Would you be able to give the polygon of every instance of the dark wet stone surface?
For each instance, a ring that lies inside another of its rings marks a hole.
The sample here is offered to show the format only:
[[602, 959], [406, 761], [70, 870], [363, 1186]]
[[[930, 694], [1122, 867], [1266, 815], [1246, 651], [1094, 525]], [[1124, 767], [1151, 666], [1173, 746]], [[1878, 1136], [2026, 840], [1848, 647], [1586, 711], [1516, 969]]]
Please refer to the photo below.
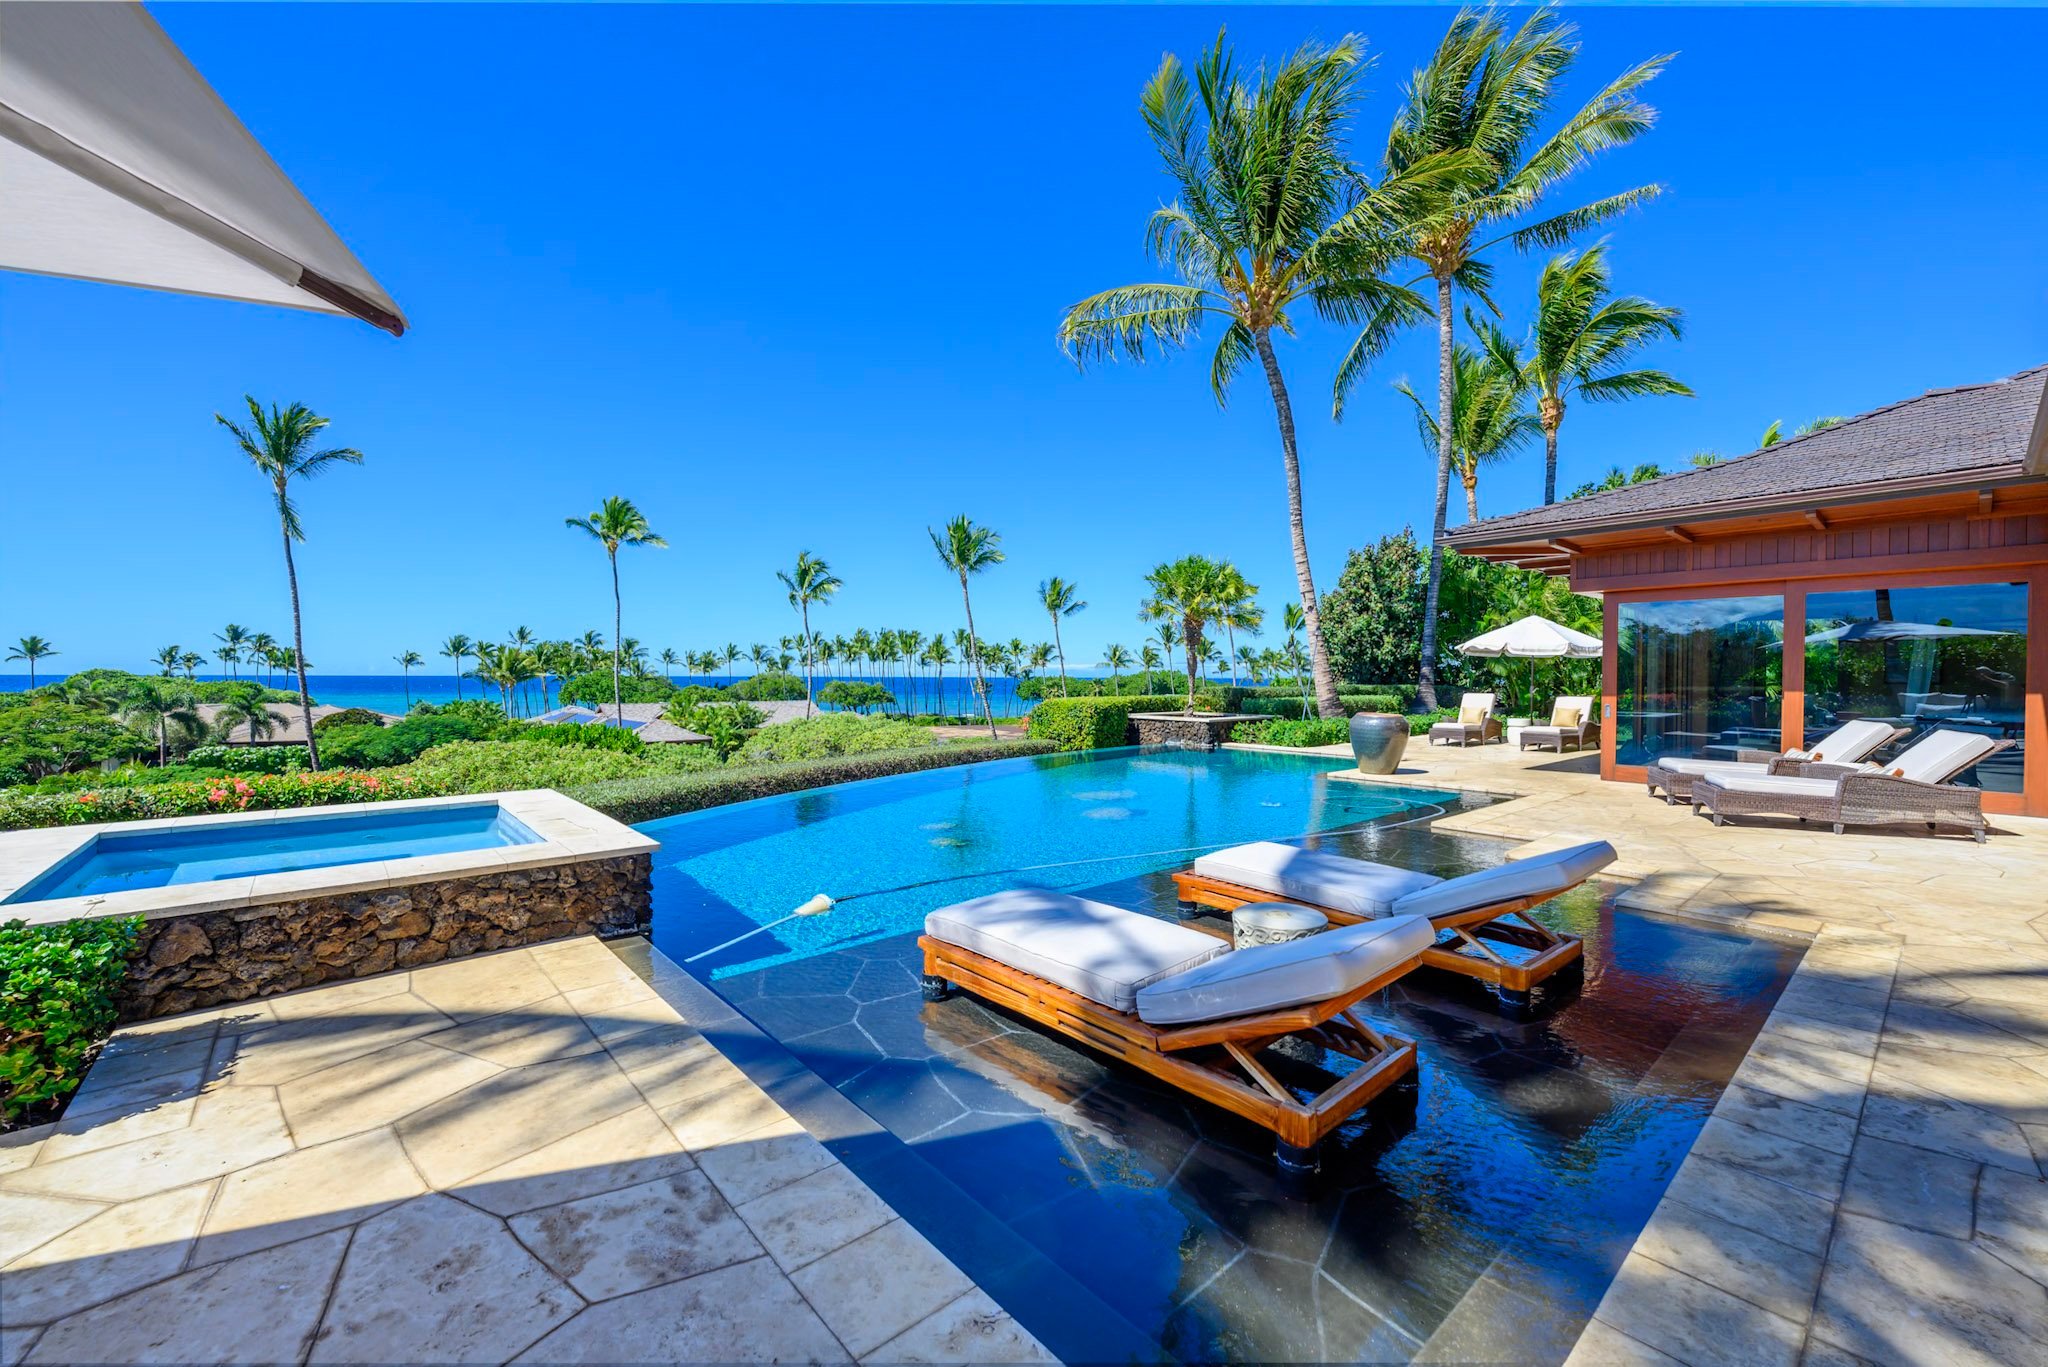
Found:
[[[1431, 1358], [1528, 1362], [1562, 1361], [1775, 999], [1798, 955], [1796, 949], [1612, 910], [1609, 891], [1586, 887], [1538, 910], [1540, 920], [1587, 939], [1584, 981], [1541, 993], [1530, 1019], [1505, 1019], [1483, 987], [1455, 976], [1419, 972], [1364, 1005], [1369, 1018], [1419, 1041], [1421, 1079], [1407, 1110], [1392, 1094], [1331, 1137], [1320, 1178], [1306, 1188], [1275, 1175], [1270, 1134], [968, 997], [925, 1003], [914, 934], [880, 939], [710, 982], [714, 989], [982, 1207], [1106, 1302], [1170, 1359], [1376, 1362]], [[1323, 837], [1326, 848], [1450, 874], [1498, 861], [1501, 846], [1410, 827]], [[1175, 915], [1170, 881], [1163, 873], [1104, 884], [1085, 895], [1154, 914]], [[1025, 1299], [1009, 1306], [1027, 1326], [1057, 1325], [1058, 1308]], [[1286, 1059], [1289, 1081], [1315, 1086], [1325, 1060]], [[947, 1222], [948, 1210], [903, 1208], [914, 1224]]]

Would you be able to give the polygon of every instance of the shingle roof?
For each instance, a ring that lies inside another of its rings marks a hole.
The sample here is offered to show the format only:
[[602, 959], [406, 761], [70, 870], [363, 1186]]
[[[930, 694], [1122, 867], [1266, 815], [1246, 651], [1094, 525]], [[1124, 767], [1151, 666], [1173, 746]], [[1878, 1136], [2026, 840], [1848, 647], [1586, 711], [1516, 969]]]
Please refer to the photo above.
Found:
[[1595, 530], [1611, 525], [1640, 525], [1757, 510], [1758, 505], [1812, 503], [1857, 490], [1883, 491], [1887, 486], [1965, 484], [1999, 473], [2019, 475], [2043, 400], [2048, 364], [1990, 383], [1933, 390], [1732, 460], [1522, 512], [1489, 518], [1453, 529], [1444, 540], [1454, 546], [1514, 542]]
[[[255, 744], [264, 745], [304, 744], [306, 739], [303, 717], [299, 705], [295, 702], [270, 702], [265, 705], [278, 726], [270, 735], [252, 741], [247, 725], [238, 727], [233, 735], [221, 743], [235, 745]], [[193, 708], [209, 728], [214, 725], [225, 704], [199, 703]], [[314, 704], [310, 709], [315, 725], [326, 716], [349, 709], [334, 705]], [[378, 713], [386, 726], [402, 719], [394, 714]]]

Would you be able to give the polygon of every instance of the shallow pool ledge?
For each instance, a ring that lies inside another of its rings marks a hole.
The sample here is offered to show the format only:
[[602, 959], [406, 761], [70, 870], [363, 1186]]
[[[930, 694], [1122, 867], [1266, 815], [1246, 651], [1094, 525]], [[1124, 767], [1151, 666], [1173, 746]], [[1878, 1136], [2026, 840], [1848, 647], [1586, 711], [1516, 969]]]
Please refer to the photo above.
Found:
[[76, 826], [0, 834], [0, 900], [110, 831], [127, 834], [333, 819], [353, 814], [493, 803], [540, 838], [526, 843], [2, 905], [0, 920], [22, 919], [33, 925], [136, 915], [144, 922], [121, 1002], [123, 1019], [149, 1018], [572, 935], [627, 932], [647, 923], [653, 854], [660, 842], [550, 789]]

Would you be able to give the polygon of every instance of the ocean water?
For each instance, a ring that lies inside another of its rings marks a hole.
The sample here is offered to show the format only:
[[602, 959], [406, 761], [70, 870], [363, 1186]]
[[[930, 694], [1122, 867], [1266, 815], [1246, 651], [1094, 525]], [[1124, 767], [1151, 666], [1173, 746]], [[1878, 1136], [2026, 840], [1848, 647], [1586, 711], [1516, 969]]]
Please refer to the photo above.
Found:
[[[409, 681], [400, 675], [353, 675], [312, 673], [309, 677], [309, 689], [316, 703], [370, 709], [398, 715], [420, 700], [441, 704], [461, 697], [498, 699], [498, 691], [473, 679], [458, 680], [445, 670], [424, 669], [414, 672]], [[918, 711], [963, 714], [979, 710], [966, 681], [954, 675], [939, 682], [925, 676], [906, 683], [901, 677], [834, 675], [819, 675], [817, 687], [838, 678], [880, 683]], [[1010, 679], [990, 679], [990, 705], [998, 718], [1024, 716], [1032, 703], [1017, 698]], [[538, 681], [522, 688], [516, 706], [520, 715], [533, 715], [543, 709]], [[0, 692], [25, 690], [29, 685], [27, 674], [0, 674]], [[694, 676], [679, 673], [673, 677], [678, 686], [689, 683], [725, 684], [726, 675]], [[293, 682], [287, 675], [266, 676], [260, 672], [240, 676], [289, 689]], [[62, 673], [38, 671], [38, 685], [62, 680]], [[227, 678], [226, 674], [198, 674], [201, 681]], [[554, 705], [558, 680], [550, 685], [548, 705]]]

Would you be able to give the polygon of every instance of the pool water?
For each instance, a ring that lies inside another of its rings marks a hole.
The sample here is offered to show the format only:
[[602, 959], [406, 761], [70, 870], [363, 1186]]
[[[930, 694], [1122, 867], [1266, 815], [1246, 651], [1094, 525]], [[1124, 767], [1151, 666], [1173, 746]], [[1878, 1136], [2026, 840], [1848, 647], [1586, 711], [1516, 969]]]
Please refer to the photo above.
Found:
[[94, 895], [416, 856], [538, 843], [539, 837], [495, 802], [287, 817], [173, 829], [103, 832], [7, 898], [8, 903]]
[[[1538, 920], [1585, 939], [1584, 979], [1542, 990], [1530, 1019], [1506, 1020], [1479, 983], [1421, 970], [1363, 1004], [1367, 1018], [1418, 1040], [1420, 1089], [1412, 1109], [1376, 1104], [1326, 1142], [1322, 1176], [1306, 1189], [1277, 1178], [1270, 1134], [968, 995], [930, 1004], [919, 993], [918, 921], [928, 908], [1027, 880], [1168, 918], [1177, 912], [1170, 875], [1214, 844], [1275, 837], [1451, 876], [1501, 861], [1502, 842], [1431, 831], [1435, 816], [1486, 806], [1488, 798], [1343, 783], [1313, 758], [1224, 751], [1005, 762], [771, 800], [644, 828], [664, 841], [655, 866], [653, 944], [674, 961], [705, 953], [820, 890], [881, 890], [821, 917], [787, 923], [697, 960], [688, 969], [754, 1029], [716, 1039], [905, 1216], [1065, 1361], [1563, 1362], [1798, 961], [1796, 948], [1614, 909], [1612, 886], [1588, 885], [1535, 910]], [[1292, 1085], [1319, 1089], [1349, 1061], [1269, 1050], [1264, 1059]]]
[[[1012, 886], [1073, 890], [1147, 872], [1185, 868], [1201, 852], [1253, 840], [1284, 839], [1376, 822], [1435, 815], [1456, 799], [1449, 793], [1330, 780], [1329, 772], [1350, 766], [1327, 758], [1235, 751], [1122, 750], [1101, 756], [1061, 755], [953, 768], [829, 788], [652, 822], [639, 828], [662, 842], [663, 883], [657, 900], [666, 923], [689, 926], [689, 956], [745, 936], [694, 964], [719, 979], [845, 946], [916, 930], [933, 909]], [[828, 915], [782, 920], [819, 892], [836, 900]]]

